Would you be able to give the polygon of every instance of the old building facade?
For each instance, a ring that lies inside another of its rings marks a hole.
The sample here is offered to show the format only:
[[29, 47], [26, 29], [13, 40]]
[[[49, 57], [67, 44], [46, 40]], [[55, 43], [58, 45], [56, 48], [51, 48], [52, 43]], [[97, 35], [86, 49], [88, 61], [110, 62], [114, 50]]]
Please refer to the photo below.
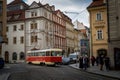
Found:
[[2, 45], [6, 40], [6, 0], [0, 0], [0, 58], [1, 56]]
[[[20, 0], [15, 0], [13, 1], [7, 5], [8, 9], [7, 14], [7, 28], [6, 26], [7, 31], [6, 36], [7, 34], [7, 39], [8, 43], [3, 45], [2, 54], [6, 62], [12, 62], [10, 63], [17, 62], [23, 62], [25, 61], [26, 53], [28, 50], [39, 49], [54, 48], [58, 48], [62, 49], [64, 53], [65, 53], [67, 49], [66, 36], [66, 21], [69, 21], [69, 18], [65, 15], [59, 10], [55, 10], [55, 7], [48, 4], [46, 4], [44, 5], [39, 2], [38, 3], [34, 1], [29, 7], [24, 1]], [[72, 25], [71, 21], [70, 23], [70, 27]], [[7, 55], [7, 57], [4, 56]]]
[[116, 69], [120, 69], [120, 8], [119, 10], [120, 6], [120, 0], [107, 0], [108, 6], [107, 4], [108, 8], [108, 43], [109, 41], [108, 51], [111, 61], [111, 67], [115, 68]]
[[105, 0], [93, 0], [93, 2], [89, 5], [87, 9], [88, 9], [90, 16], [90, 28], [91, 38], [90, 42], [91, 40], [90, 51], [91, 49], [90, 53], [91, 57], [92, 55], [96, 57], [97, 56], [104, 55], [105, 57], [108, 53], [109, 55], [108, 50], [108, 33], [107, 29], [108, 31], [107, 20], [107, 8]]
[[28, 5], [21, 0], [16, 0], [14, 1], [13, 1], [7, 5], [7, 20], [6, 18], [7, 22], [6, 29], [7, 43], [5, 44], [3, 44], [2, 55], [6, 63], [7, 62], [24, 62], [25, 58], [24, 45], [24, 38], [25, 40], [24, 34], [25, 28], [24, 30], [25, 26], [24, 22], [25, 20], [25, 9], [29, 8], [28, 7]]

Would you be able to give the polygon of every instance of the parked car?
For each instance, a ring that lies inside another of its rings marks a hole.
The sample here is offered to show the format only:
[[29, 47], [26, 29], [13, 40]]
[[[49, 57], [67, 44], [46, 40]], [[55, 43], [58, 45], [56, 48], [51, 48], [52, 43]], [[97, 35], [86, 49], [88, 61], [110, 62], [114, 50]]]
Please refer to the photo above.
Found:
[[62, 64], [67, 65], [70, 63], [70, 58], [68, 57], [62, 57]]
[[4, 67], [5, 62], [4, 62], [3, 58], [0, 58], [0, 69]]
[[70, 54], [69, 56], [70, 60], [70, 63], [74, 63], [78, 62], [78, 55], [73, 53], [74, 54]]

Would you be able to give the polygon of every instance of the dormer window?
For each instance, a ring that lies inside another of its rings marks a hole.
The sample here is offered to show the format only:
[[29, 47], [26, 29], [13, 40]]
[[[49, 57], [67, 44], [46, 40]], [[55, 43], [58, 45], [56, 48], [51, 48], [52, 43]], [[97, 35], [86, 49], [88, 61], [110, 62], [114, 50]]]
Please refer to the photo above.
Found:
[[23, 5], [22, 6], [21, 4], [20, 9], [23, 9]]
[[36, 17], [37, 16], [37, 12], [31, 12], [31, 17]]

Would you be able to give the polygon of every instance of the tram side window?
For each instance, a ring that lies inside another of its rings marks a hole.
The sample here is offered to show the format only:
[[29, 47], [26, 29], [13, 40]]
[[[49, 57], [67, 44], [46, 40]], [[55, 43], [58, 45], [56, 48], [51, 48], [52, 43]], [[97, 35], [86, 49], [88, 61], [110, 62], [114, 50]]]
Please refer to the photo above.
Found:
[[51, 56], [56, 56], [56, 53], [53, 51], [52, 50]]
[[42, 52], [42, 56], [45, 56], [45, 52]]
[[46, 52], [46, 56], [50, 56], [50, 52]]
[[45, 52], [40, 52], [39, 51], [38, 56], [45, 56]]
[[34, 56], [38, 56], [38, 52], [36, 52], [35, 51]]
[[62, 54], [62, 52], [58, 51], [56, 53], [57, 55], [55, 56], [61, 56]]

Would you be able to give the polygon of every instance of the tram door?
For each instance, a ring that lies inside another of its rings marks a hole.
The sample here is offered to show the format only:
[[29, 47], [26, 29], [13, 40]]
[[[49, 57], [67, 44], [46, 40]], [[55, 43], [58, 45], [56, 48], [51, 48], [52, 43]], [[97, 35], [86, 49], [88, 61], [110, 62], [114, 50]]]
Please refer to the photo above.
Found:
[[119, 69], [120, 71], [120, 48], [114, 48], [114, 57], [115, 65], [115, 69]]

